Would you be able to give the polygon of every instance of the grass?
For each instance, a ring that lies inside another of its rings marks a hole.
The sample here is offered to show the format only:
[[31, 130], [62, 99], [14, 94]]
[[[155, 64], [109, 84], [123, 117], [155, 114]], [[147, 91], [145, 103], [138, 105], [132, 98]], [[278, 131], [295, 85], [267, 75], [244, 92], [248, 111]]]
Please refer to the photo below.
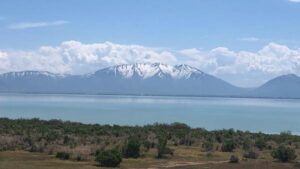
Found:
[[89, 161], [85, 162], [65, 161], [57, 159], [53, 156], [41, 153], [34, 153], [22, 151], [9, 151], [5, 152], [1, 152], [0, 155], [0, 168], [3, 169], [54, 169], [58, 168], [63, 169], [81, 169], [79, 168], [86, 169], [93, 169], [97, 168], [94, 162]]
[[[259, 159], [255, 160], [241, 160], [239, 164], [229, 164], [227, 161], [232, 153], [215, 152], [210, 156], [208, 157], [206, 152], [199, 151], [197, 147], [187, 147], [183, 146], [181, 147], [176, 147], [174, 156], [167, 157], [166, 159], [157, 159], [153, 158], [155, 153], [155, 149], [152, 149], [141, 157], [137, 159], [124, 159], [120, 167], [125, 169], [130, 168], [160, 168], [183, 169], [288, 169], [297, 168], [296, 163], [286, 163], [286, 164], [274, 162], [266, 151]], [[65, 160], [61, 160], [57, 159], [54, 155], [49, 155], [45, 153], [35, 153], [23, 151], [5, 151], [0, 153], [0, 169], [72, 169], [99, 169], [96, 162], [92, 160], [85, 161]], [[238, 151], [234, 153], [242, 159], [241, 153]]]

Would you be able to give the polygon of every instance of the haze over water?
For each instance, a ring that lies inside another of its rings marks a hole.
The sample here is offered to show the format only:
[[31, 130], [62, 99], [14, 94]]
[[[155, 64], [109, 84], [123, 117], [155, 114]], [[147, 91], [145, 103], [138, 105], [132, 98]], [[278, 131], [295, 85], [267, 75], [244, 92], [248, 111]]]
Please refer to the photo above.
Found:
[[86, 123], [129, 125], [140, 125], [151, 124], [156, 122], [163, 123], [182, 122], [194, 127], [202, 127], [210, 130], [227, 128], [232, 128], [242, 130], [247, 130], [257, 132], [278, 133], [282, 131], [290, 131], [294, 134], [300, 134], [300, 100], [291, 100], [234, 98], [214, 98], [192, 97], [142, 96], [118, 96], [84, 95], [40, 95], [18, 94], [0, 94], [0, 117], [17, 118], [61, 119]]

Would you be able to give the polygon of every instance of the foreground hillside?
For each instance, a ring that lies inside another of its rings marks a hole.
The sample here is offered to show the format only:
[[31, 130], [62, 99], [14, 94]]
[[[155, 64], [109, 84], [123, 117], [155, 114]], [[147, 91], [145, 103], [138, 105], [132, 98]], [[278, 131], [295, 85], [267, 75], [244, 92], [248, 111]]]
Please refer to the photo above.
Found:
[[[114, 155], [120, 155], [121, 161], [117, 166], [124, 168], [214, 168], [218, 169], [229, 168], [235, 169], [242, 168], [275, 168], [282, 169], [299, 167], [298, 163], [300, 151], [300, 136], [293, 136], [288, 132], [284, 132], [278, 135], [272, 135], [260, 133], [254, 133], [231, 130], [208, 131], [204, 129], [196, 128], [191, 128], [184, 124], [179, 123], [169, 124], [158, 124], [142, 126], [115, 126], [104, 125], [75, 123], [56, 120], [45, 121], [36, 119], [26, 120], [13, 120], [2, 118], [0, 122], [0, 168], [38, 169], [66, 168], [99, 168], [99, 165], [105, 164], [94, 160], [107, 152], [111, 151], [117, 153]], [[289, 153], [288, 160], [277, 158], [275, 155], [278, 149]], [[106, 158], [111, 157], [106, 154]], [[279, 149], [283, 147], [286, 149]]]

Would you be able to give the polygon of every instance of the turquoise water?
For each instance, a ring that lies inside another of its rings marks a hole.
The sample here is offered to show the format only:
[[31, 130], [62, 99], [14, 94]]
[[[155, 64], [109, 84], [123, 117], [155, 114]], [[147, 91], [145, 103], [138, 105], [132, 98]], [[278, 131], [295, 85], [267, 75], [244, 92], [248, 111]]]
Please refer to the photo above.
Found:
[[261, 99], [233, 98], [212, 98], [190, 97], [175, 97], [153, 96], [101, 96], [79, 95], [40, 95], [18, 94], [0, 94], [0, 116], [12, 118], [30, 118], [37, 117], [43, 119], [59, 119], [89, 123], [109, 124], [132, 125], [136, 125], [151, 124], [157, 122], [163, 123], [182, 122], [194, 127], [202, 127], [210, 130], [214, 129], [231, 128], [243, 130], [268, 132], [269, 133], [276, 133], [288, 130], [295, 134], [300, 134], [300, 100]]

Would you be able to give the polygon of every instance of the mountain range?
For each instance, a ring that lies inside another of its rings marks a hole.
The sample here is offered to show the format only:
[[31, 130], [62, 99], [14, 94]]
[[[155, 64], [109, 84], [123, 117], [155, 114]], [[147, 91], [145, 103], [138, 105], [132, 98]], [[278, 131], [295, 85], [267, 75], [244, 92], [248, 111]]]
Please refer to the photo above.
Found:
[[135, 64], [129, 64], [113, 66], [99, 70], [91, 74], [79, 75], [56, 74], [44, 71], [31, 71], [13, 72], [5, 73], [0, 75], [0, 92], [4, 93], [59, 93], [94, 94], [112, 94], [145, 95], [172, 95], [195, 96], [211, 96], [234, 97], [260, 97], [283, 98], [300, 98], [300, 77], [292, 74], [280, 76], [271, 80], [259, 87], [250, 89], [237, 87], [221, 79], [205, 73], [198, 69], [187, 65], [170, 65], [158, 63], [139, 63]]

